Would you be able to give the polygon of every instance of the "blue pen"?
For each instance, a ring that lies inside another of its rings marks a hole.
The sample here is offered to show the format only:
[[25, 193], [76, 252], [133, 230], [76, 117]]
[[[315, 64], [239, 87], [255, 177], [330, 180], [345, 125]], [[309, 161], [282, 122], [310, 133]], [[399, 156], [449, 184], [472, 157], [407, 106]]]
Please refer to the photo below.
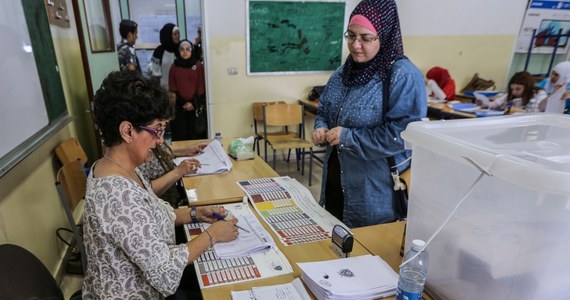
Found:
[[[225, 216], [223, 216], [217, 213], [213, 212], [212, 215], [215, 218], [219, 220], [225, 220]], [[239, 229], [240, 229], [248, 233], [251, 233], [246, 229], [241, 227], [236, 224], [237, 225], [233, 225], [235, 226]]]

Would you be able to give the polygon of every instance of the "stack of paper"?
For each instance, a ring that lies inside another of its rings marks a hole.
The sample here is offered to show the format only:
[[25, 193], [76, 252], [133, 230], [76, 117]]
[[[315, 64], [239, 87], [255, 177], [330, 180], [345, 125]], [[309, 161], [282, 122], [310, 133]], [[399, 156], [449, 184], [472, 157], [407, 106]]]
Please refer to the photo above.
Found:
[[290, 283], [277, 285], [254, 287], [250, 290], [242, 291], [231, 291], [232, 300], [272, 300], [276, 299], [285, 300], [309, 300], [311, 299], [304, 287], [300, 279], [296, 278]]
[[237, 239], [230, 242], [222, 243], [216, 243], [214, 246], [214, 250], [217, 256], [222, 259], [226, 259], [245, 256], [264, 251], [269, 249], [275, 246], [274, 242], [270, 234], [263, 227], [256, 217], [252, 215], [248, 215], [239, 217], [239, 226], [244, 229], [239, 229], [239, 235]]
[[329, 299], [373, 299], [385, 297], [395, 294], [398, 280], [398, 276], [387, 263], [377, 256], [366, 255], [327, 261], [307, 263], [297, 263], [301, 270], [301, 278], [316, 297], [318, 300]]
[[203, 149], [203, 153], [196, 156], [190, 157], [178, 157], [174, 159], [174, 164], [179, 165], [183, 161], [190, 158], [196, 159], [200, 162], [202, 166], [198, 169], [196, 173], [192, 174], [187, 174], [184, 176], [195, 176], [200, 175], [213, 174], [226, 173], [230, 171], [233, 165], [227, 154], [224, 150], [221, 145], [217, 140], [213, 140], [207, 147]]

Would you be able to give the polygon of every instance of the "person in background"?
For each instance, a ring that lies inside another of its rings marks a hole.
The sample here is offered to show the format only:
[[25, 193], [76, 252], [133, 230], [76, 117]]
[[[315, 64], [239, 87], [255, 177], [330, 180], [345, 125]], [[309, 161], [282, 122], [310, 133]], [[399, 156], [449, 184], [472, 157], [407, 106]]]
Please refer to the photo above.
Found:
[[152, 149], [152, 157], [151, 161], [146, 163], [139, 167], [146, 179], [152, 181], [152, 186], [154, 193], [162, 199], [168, 202], [172, 207], [176, 208], [180, 205], [184, 205], [187, 199], [182, 186], [179, 181], [185, 174], [194, 174], [201, 166], [198, 160], [191, 158], [183, 160], [177, 167], [174, 162], [174, 157], [190, 157], [201, 153], [208, 144], [198, 144], [187, 147], [175, 146], [169, 146], [163, 143]]
[[138, 37], [138, 24], [131, 20], [122, 20], [120, 23], [119, 29], [122, 40], [117, 46], [118, 59], [119, 63], [119, 67], [121, 71], [127, 70], [136, 71], [141, 73], [141, 70], [139, 62], [134, 46]]
[[[570, 113], [569, 109], [570, 107], [570, 87], [570, 62], [566, 61], [558, 64], [554, 67], [550, 77], [543, 80], [536, 86], [543, 88], [549, 96], [539, 103], [539, 110], [544, 112], [553, 113]], [[566, 88], [567, 90], [560, 99], [549, 98], [560, 88]]]
[[176, 59], [169, 73], [169, 88], [170, 92], [176, 94], [175, 117], [171, 122], [172, 138], [173, 141], [198, 139], [206, 138], [207, 132], [203, 132], [205, 128], [197, 128], [197, 118], [205, 116], [206, 111], [205, 102], [205, 82], [203, 65], [192, 55], [192, 43], [187, 40], [182, 40], [179, 45], [179, 53], [180, 57]]
[[455, 81], [451, 77], [449, 73], [446, 69], [437, 66], [431, 68], [426, 74], [427, 81], [426, 86], [428, 96], [432, 97], [438, 100], [445, 100], [449, 101], [455, 99]]
[[494, 110], [511, 110], [511, 108], [522, 112], [533, 99], [535, 103], [539, 103], [547, 96], [545, 92], [536, 88], [532, 75], [525, 71], [521, 71], [514, 74], [510, 79], [508, 85], [509, 88], [508, 93], [494, 100], [487, 106], [482, 103], [481, 100], [475, 100], [475, 103], [483, 108], [488, 108]]
[[[236, 240], [238, 233], [235, 220], [217, 222], [212, 213], [224, 214], [228, 213], [221, 207], [190, 207], [175, 209], [155, 195], [150, 184], [137, 167], [151, 159], [151, 150], [163, 142], [164, 127], [173, 113], [166, 91], [153, 81], [146, 79], [136, 72], [113, 72], [108, 75], [95, 95], [94, 106], [94, 120], [100, 131], [106, 150], [104, 156], [93, 164], [87, 183], [83, 221], [84, 240], [88, 264], [82, 288], [83, 299], [160, 299], [169, 295], [184, 296], [190, 291], [181, 290], [180, 285], [187, 282], [182, 276], [185, 268], [202, 254], [204, 250], [216, 243]], [[188, 243], [175, 245], [174, 238], [175, 225], [199, 221], [213, 223], [205, 231]]]
[[154, 50], [149, 67], [149, 71], [152, 78], [160, 81], [160, 85], [168, 90], [168, 74], [171, 66], [178, 55], [178, 45], [180, 41], [180, 33], [179, 29], [175, 24], [167, 23], [162, 28], [160, 31], [160, 45]]
[[192, 54], [198, 61], [203, 62], [202, 40], [202, 27], [200, 24], [197, 28], [197, 35], [194, 42]]
[[[426, 92], [423, 75], [413, 63], [404, 56], [403, 46], [396, 4], [393, 0], [362, 0], [351, 14], [345, 37], [350, 54], [343, 65], [332, 74], [320, 98], [312, 139], [315, 145], [327, 145], [324, 161], [320, 204], [349, 227], [358, 227], [394, 221], [397, 217], [393, 207], [393, 183], [387, 159], [394, 155], [397, 164], [403, 163], [401, 167], [405, 168], [408, 164], [405, 160], [411, 154], [404, 150], [404, 142], [400, 134], [410, 122], [419, 120], [426, 115]], [[387, 111], [383, 111], [384, 84], [388, 84], [389, 94], [384, 98], [388, 100]], [[389, 78], [390, 82], [383, 82]]]

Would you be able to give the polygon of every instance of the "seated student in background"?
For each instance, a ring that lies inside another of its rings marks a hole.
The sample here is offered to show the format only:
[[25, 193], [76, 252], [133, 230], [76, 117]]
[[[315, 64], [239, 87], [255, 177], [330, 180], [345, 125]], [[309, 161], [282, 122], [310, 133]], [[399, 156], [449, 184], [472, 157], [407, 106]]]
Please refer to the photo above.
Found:
[[[173, 208], [155, 195], [150, 184], [144, 177], [137, 167], [151, 159], [151, 149], [164, 142], [163, 136], [167, 121], [172, 115], [172, 108], [169, 102], [167, 91], [154, 82], [146, 79], [136, 72], [113, 72], [107, 76], [95, 96], [93, 112], [95, 122], [99, 129], [106, 148], [104, 157], [94, 163], [87, 182], [83, 223], [84, 239], [88, 264], [82, 288], [83, 299], [160, 299], [173, 294], [177, 297], [187, 296], [192, 292], [183, 288], [190, 281], [182, 275], [192, 275], [184, 269], [215, 243], [236, 240], [238, 233], [235, 219], [228, 221], [216, 221], [212, 213], [225, 214], [223, 207]], [[213, 223], [207, 230], [185, 244], [175, 244], [175, 225], [198, 221]]]
[[530, 103], [532, 98], [537, 103], [539, 103], [547, 96], [545, 92], [536, 88], [531, 74], [525, 71], [514, 73], [509, 81], [508, 86], [508, 93], [494, 100], [487, 106], [482, 103], [479, 99], [475, 100], [475, 103], [483, 108], [488, 108], [494, 110], [504, 110], [514, 108], [521, 111]]
[[189, 147], [171, 147], [163, 143], [152, 149], [152, 157], [151, 161], [146, 163], [138, 168], [143, 174], [147, 180], [150, 180], [154, 193], [162, 199], [168, 202], [172, 207], [176, 208], [180, 205], [183, 205], [182, 200], [186, 200], [185, 193], [176, 183], [186, 174], [194, 174], [201, 166], [199, 161], [191, 158], [183, 161], [180, 165], [176, 166], [173, 161], [175, 157], [188, 156], [194, 156], [202, 152], [202, 151], [208, 144], [203, 144], [193, 145]]
[[550, 97], [560, 88], [565, 88], [570, 91], [570, 62], [561, 62], [554, 67], [550, 77], [543, 80], [536, 86], [543, 88], [549, 96], [539, 103], [539, 110], [544, 112], [553, 113], [569, 113], [567, 107], [570, 106], [570, 100], [568, 100], [570, 94], [566, 91], [561, 98], [555, 96], [556, 99]]
[[455, 99], [455, 83], [446, 69], [439, 67], [432, 67], [426, 74], [427, 81], [426, 84], [426, 88], [428, 96], [432, 97], [438, 100], [446, 100], [450, 101]]

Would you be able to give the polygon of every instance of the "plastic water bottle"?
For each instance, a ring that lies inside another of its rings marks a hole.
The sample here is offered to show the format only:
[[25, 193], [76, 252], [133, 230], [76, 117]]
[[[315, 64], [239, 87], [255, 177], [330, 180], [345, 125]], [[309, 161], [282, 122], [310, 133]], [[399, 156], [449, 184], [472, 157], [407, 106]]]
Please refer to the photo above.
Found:
[[400, 269], [398, 285], [396, 296], [396, 300], [421, 300], [426, 280], [428, 263], [428, 254], [423, 250], [425, 246], [425, 242], [421, 240], [413, 240], [411, 248], [404, 256], [403, 260], [404, 262], [420, 252], [416, 257], [401, 267]]
[[526, 113], [530, 113], [537, 112], [538, 108], [538, 103], [537, 103], [536, 99], [532, 98], [526, 106], [525, 111]]
[[220, 132], [216, 132], [218, 133], [215, 133], [215, 135], [214, 139], [218, 141], [223, 148], [222, 137]]

